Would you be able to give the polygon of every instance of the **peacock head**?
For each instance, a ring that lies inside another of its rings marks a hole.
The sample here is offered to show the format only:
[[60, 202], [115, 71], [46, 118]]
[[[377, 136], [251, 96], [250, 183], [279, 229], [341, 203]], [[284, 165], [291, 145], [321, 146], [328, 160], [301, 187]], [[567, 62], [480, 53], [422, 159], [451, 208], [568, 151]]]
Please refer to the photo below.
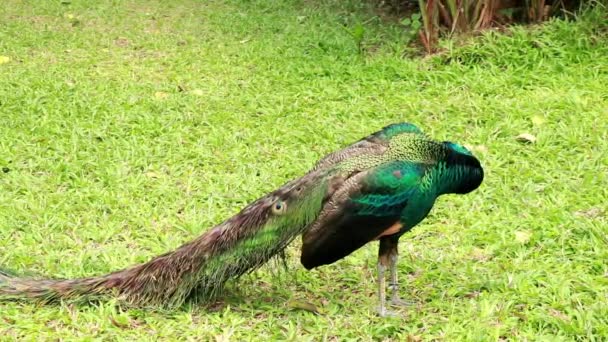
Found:
[[461, 194], [466, 194], [478, 188], [481, 184], [484, 178], [484, 171], [479, 160], [475, 157], [469, 149], [459, 144], [447, 141], [442, 142], [449, 152], [448, 152], [445, 160], [448, 168], [451, 172], [451, 184], [447, 187], [450, 189], [446, 192]]

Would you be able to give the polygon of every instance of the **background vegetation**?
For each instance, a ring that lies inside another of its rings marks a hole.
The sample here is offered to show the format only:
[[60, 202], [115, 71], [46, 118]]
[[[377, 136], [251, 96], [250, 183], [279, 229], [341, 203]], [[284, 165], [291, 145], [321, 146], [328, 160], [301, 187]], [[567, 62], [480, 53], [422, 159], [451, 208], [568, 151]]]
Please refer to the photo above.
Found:
[[[438, 202], [431, 216], [414, 232], [402, 238], [400, 272], [404, 297], [416, 303], [396, 318], [376, 318], [375, 279], [376, 243], [335, 264], [308, 273], [298, 264], [296, 243], [290, 251], [288, 272], [270, 266], [232, 286], [226, 297], [207, 306], [191, 305], [175, 311], [122, 310], [109, 303], [78, 307], [67, 304], [43, 307], [25, 303], [0, 303], [0, 339], [42, 339], [325, 340], [604, 340], [608, 338], [608, 232], [606, 200], [608, 194], [608, 30], [606, 10], [600, 6], [572, 20], [552, 19], [541, 25], [504, 32], [487, 31], [463, 46], [445, 40], [442, 52], [423, 59], [404, 58], [404, 47], [418, 36], [406, 25], [387, 22], [380, 12], [357, 1], [141, 1], [33, 1], [5, 0], [0, 10], [0, 264], [22, 273], [64, 277], [82, 277], [113, 271], [145, 260], [174, 248], [236, 212], [247, 203], [306, 171], [319, 157], [393, 122], [410, 121], [438, 139], [448, 139], [471, 146], [487, 170], [485, 185], [472, 195], [445, 197]], [[319, 308], [320, 314], [294, 308], [296, 302], [310, 302]]]
[[[420, 40], [428, 53], [436, 52], [440, 32], [449, 35], [456, 33], [469, 33], [492, 27], [502, 27], [514, 23], [537, 23], [548, 19], [554, 16], [563, 16], [571, 14], [583, 5], [591, 5], [595, 1], [555, 0], [465, 0], [418, 0], [418, 11], [423, 24], [419, 32]], [[410, 3], [402, 0], [397, 2], [403, 4]]]

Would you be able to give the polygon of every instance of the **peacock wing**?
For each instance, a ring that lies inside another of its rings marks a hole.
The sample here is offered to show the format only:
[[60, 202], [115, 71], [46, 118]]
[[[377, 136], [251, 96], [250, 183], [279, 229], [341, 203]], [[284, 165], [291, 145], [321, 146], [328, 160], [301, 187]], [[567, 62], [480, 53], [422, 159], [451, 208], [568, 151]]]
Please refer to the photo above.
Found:
[[425, 170], [424, 165], [405, 161], [394, 161], [356, 174], [347, 179], [325, 204], [318, 218], [303, 235], [303, 243], [301, 257], [301, 263], [308, 269], [323, 265], [332, 263], [350, 254], [367, 243], [379, 237], [400, 220], [401, 214], [407, 205], [409, 199], [413, 197], [419, 189], [420, 182]]

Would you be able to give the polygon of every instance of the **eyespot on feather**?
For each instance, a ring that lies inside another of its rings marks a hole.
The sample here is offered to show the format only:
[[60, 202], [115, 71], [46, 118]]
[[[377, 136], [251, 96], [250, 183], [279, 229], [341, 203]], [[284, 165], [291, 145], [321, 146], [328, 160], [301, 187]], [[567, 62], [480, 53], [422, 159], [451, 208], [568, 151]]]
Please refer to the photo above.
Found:
[[287, 208], [286, 202], [281, 200], [278, 200], [271, 206], [273, 214], [277, 215], [281, 215], [285, 213]]

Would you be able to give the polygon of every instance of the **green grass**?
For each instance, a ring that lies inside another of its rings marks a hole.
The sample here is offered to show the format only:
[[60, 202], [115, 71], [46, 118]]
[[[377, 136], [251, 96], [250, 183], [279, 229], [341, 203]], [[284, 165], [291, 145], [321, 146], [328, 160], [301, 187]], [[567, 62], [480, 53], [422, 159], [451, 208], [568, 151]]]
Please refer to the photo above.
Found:
[[[289, 251], [289, 271], [268, 266], [230, 287], [225, 298], [208, 306], [189, 305], [174, 311], [120, 310], [111, 302], [88, 306], [0, 303], [0, 340], [96, 339], [111, 340], [181, 339], [202, 340], [447, 340], [607, 340], [608, 336], [608, 25], [605, 10], [588, 11], [577, 22], [552, 21], [542, 26], [515, 30], [506, 35], [489, 32], [460, 47], [450, 48], [441, 55], [423, 59], [404, 58], [401, 51], [410, 38], [402, 27], [382, 23], [368, 8], [346, 1], [70, 1], [5, 1], [0, 9], [0, 55], [10, 59], [0, 66], [0, 232], [0, 264], [21, 273], [61, 277], [81, 277], [105, 273], [135, 264], [176, 247], [237, 212], [242, 206], [306, 171], [319, 157], [393, 122], [410, 121], [432, 136], [470, 145], [486, 167], [486, 180], [479, 190], [467, 196], [446, 196], [439, 201], [429, 218], [402, 240], [400, 270], [403, 297], [417, 303], [396, 318], [382, 319], [375, 316], [375, 270], [377, 247], [375, 242], [339, 262], [308, 273], [298, 264], [298, 242]], [[292, 300], [314, 303], [323, 311], [322, 316], [289, 307]], [[353, 28], [363, 25], [362, 52], [343, 25]], [[535, 144], [519, 143], [515, 137], [526, 132], [538, 137]]]

